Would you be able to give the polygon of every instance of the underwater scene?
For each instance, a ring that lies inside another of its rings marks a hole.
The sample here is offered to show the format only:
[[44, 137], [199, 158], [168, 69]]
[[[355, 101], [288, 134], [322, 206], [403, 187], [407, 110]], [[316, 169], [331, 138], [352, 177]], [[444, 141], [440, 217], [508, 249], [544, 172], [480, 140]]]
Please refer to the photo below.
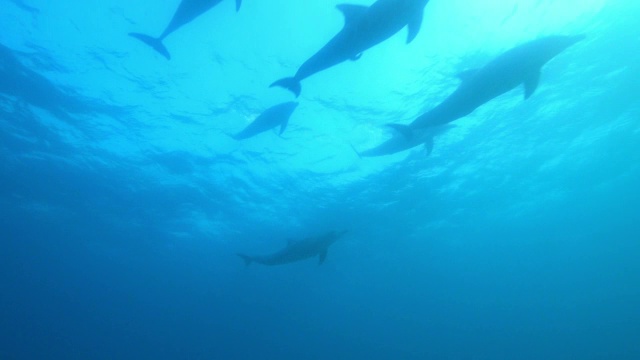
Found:
[[0, 0], [0, 359], [568, 359], [640, 360], [640, 1], [632, 0], [277, 0]]

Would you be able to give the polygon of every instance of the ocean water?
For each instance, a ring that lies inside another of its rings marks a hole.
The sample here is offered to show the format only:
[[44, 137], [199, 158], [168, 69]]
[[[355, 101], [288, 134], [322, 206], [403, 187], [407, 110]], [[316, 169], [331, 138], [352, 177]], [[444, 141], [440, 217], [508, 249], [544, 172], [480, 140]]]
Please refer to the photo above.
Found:
[[[425, 8], [420, 34], [406, 45], [406, 29], [365, 52], [359, 60], [342, 63], [304, 80], [299, 104], [282, 136], [275, 129], [240, 142], [230, 138], [270, 106], [293, 99], [292, 93], [268, 85], [292, 73], [343, 27], [336, 0], [244, 0], [239, 12], [226, 0], [165, 39], [171, 61], [127, 34], [134, 31], [158, 36], [173, 14], [179, 0], [0, 0], [0, 359], [640, 359], [640, 2], [633, 0], [431, 0]], [[421, 146], [389, 156], [360, 159], [355, 151], [376, 146], [392, 136], [385, 123], [407, 123], [439, 103], [458, 86], [457, 72], [481, 66], [512, 47], [543, 36], [586, 34], [586, 38], [545, 64], [537, 93], [524, 102], [521, 86], [489, 102], [437, 137], [429, 157]], [[329, 248], [327, 259], [320, 267], [316, 258], [279, 266], [245, 265], [235, 253], [270, 254], [292, 240], [344, 229], [350, 231]]]

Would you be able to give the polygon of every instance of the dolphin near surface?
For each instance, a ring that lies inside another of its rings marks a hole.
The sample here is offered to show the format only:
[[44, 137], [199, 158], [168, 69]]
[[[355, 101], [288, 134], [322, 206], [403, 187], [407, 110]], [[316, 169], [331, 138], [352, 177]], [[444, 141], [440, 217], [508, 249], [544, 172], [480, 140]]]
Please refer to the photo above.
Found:
[[272, 83], [270, 87], [279, 86], [291, 91], [298, 97], [301, 91], [301, 81], [310, 76], [347, 60], [358, 60], [363, 52], [391, 37], [407, 25], [408, 29], [407, 43], [411, 42], [419, 32], [423, 17], [424, 8], [430, 0], [378, 0], [369, 7], [360, 5], [342, 4], [336, 6], [343, 13], [345, 22], [341, 31], [332, 38], [329, 42], [310, 58], [304, 62], [293, 77], [284, 78]]
[[413, 134], [410, 138], [406, 137], [399, 133], [395, 133], [392, 138], [381, 144], [373, 148], [361, 152], [355, 151], [361, 157], [374, 157], [390, 155], [424, 144], [426, 156], [430, 155], [433, 149], [434, 143], [434, 137], [454, 127], [453, 125], [447, 124], [447, 125], [435, 127], [419, 129], [415, 130]]
[[408, 138], [411, 138], [416, 129], [439, 126], [453, 121], [469, 114], [485, 103], [523, 84], [525, 100], [529, 98], [535, 91], [539, 83], [541, 68], [549, 61], [569, 47], [584, 39], [584, 35], [575, 36], [550, 36], [531, 41], [516, 47], [499, 56], [478, 70], [468, 70], [460, 74], [461, 83], [455, 91], [440, 104], [428, 112], [418, 117], [410, 125], [389, 124]]
[[[159, 37], [153, 37], [145, 34], [137, 33], [129, 33], [129, 35], [140, 40], [150, 46], [162, 55], [168, 59], [172, 57], [162, 41], [169, 35], [181, 27], [189, 23], [215, 6], [223, 0], [182, 0], [168, 25]], [[236, 0], [236, 11], [238, 11], [241, 5], [241, 0]]]
[[249, 138], [266, 131], [275, 127], [280, 126], [279, 134], [282, 134], [286, 128], [290, 117], [299, 104], [296, 102], [288, 102], [276, 105], [266, 110], [244, 129], [238, 133], [232, 136], [235, 140], [240, 140]]
[[316, 237], [311, 237], [296, 241], [289, 241], [285, 248], [272, 254], [260, 256], [251, 256], [239, 253], [237, 255], [244, 260], [246, 267], [253, 262], [269, 266], [287, 264], [319, 256], [318, 265], [321, 265], [326, 259], [328, 248], [348, 231], [332, 231]]

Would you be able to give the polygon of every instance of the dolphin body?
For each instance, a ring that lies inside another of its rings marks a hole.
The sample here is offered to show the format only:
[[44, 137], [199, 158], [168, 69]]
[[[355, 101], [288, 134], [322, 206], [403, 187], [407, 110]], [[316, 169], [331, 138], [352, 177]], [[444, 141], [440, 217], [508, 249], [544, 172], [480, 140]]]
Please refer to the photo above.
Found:
[[454, 127], [453, 125], [446, 125], [442, 126], [415, 130], [412, 137], [406, 137], [401, 134], [396, 134], [390, 139], [376, 147], [361, 152], [355, 151], [361, 157], [375, 157], [389, 155], [406, 150], [424, 144], [426, 155], [429, 156], [433, 150], [434, 142], [434, 137]]
[[510, 50], [499, 56], [480, 69], [468, 70], [458, 75], [462, 81], [454, 92], [440, 104], [428, 112], [420, 116], [408, 125], [389, 124], [394, 128], [410, 139], [416, 129], [439, 126], [453, 121], [469, 114], [480, 106], [496, 97], [509, 91], [522, 84], [524, 85], [524, 99], [528, 99], [535, 91], [539, 83], [541, 69], [546, 63], [569, 47], [585, 38], [584, 34], [576, 36], [549, 36], [525, 43]]
[[301, 81], [314, 74], [350, 59], [351, 60], [358, 60], [364, 51], [380, 43], [389, 38], [406, 26], [408, 26], [407, 44], [411, 42], [419, 32], [423, 17], [424, 8], [429, 0], [378, 0], [369, 7], [360, 5], [342, 4], [336, 6], [344, 14], [345, 24], [341, 31], [337, 34], [323, 47], [303, 64], [294, 76], [281, 79], [273, 83], [271, 87], [278, 86], [283, 87], [293, 92], [298, 97], [301, 91]]
[[273, 254], [261, 256], [251, 256], [243, 254], [236, 254], [245, 261], [246, 267], [253, 262], [269, 266], [286, 264], [295, 262], [318, 256], [319, 260], [318, 265], [321, 265], [326, 259], [328, 248], [348, 231], [335, 232], [337, 231], [332, 231], [317, 237], [311, 237], [297, 241], [289, 241], [285, 248]]
[[298, 102], [286, 102], [272, 107], [266, 110], [244, 129], [238, 133], [232, 136], [235, 140], [240, 140], [249, 138], [280, 125], [280, 130], [279, 134], [282, 134], [286, 128], [290, 117], [298, 105]]
[[[222, 1], [223, 0], [182, 0], [168, 25], [160, 36], [156, 38], [145, 34], [137, 33], [129, 33], [129, 35], [142, 41], [157, 51], [169, 60], [172, 57], [162, 42], [166, 37], [184, 25], [189, 23], [199, 16], [203, 14]], [[236, 0], [236, 11], [238, 11], [241, 5], [241, 0]]]

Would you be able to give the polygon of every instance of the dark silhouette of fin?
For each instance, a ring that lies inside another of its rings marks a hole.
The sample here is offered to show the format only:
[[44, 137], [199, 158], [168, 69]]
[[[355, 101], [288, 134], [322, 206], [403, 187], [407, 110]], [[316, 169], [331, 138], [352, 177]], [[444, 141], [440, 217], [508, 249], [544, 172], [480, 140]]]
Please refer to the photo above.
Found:
[[362, 155], [361, 154], [353, 145], [354, 144], [349, 144], [351, 148], [359, 158], [360, 159], [362, 159]]
[[408, 32], [407, 39], [406, 43], [408, 44], [412, 42], [418, 34], [420, 30], [423, 18], [423, 12], [421, 11], [416, 14], [416, 15], [408, 24]]
[[295, 94], [296, 98], [300, 96], [301, 90], [301, 85], [299, 81], [295, 78], [294, 77], [290, 77], [288, 78], [284, 78], [276, 81], [269, 86], [272, 87], [276, 87], [274, 86], [282, 87], [289, 90]]
[[369, 7], [361, 5], [344, 4], [336, 5], [336, 8], [343, 13], [345, 22], [344, 27], [350, 26], [350, 25], [355, 23], [365, 14]]
[[171, 56], [167, 49], [163, 44], [161, 39], [155, 38], [148, 35], [143, 34], [139, 33], [129, 33], [129, 35], [143, 42], [151, 47], [162, 55], [169, 60], [171, 59]]
[[426, 155], [428, 156], [432, 153], [434, 145], [434, 141], [433, 137], [429, 137], [425, 142], [424, 147], [425, 145]]
[[413, 131], [410, 127], [406, 125], [396, 124], [387, 124], [387, 126], [397, 131], [401, 134], [407, 139], [409, 140], [413, 138]]
[[524, 82], [525, 94], [524, 96], [525, 100], [529, 98], [534, 93], [538, 86], [540, 78], [540, 73], [541, 72], [537, 71], [528, 77], [527, 77]]
[[241, 6], [242, 0], [236, 0], [236, 11], [240, 11], [239, 10]]
[[319, 254], [319, 260], [318, 265], [322, 265], [326, 259], [327, 255], [327, 249]]
[[238, 253], [237, 256], [238, 256], [244, 260], [246, 268], [247, 267], [253, 262], [252, 258], [246, 255]]

